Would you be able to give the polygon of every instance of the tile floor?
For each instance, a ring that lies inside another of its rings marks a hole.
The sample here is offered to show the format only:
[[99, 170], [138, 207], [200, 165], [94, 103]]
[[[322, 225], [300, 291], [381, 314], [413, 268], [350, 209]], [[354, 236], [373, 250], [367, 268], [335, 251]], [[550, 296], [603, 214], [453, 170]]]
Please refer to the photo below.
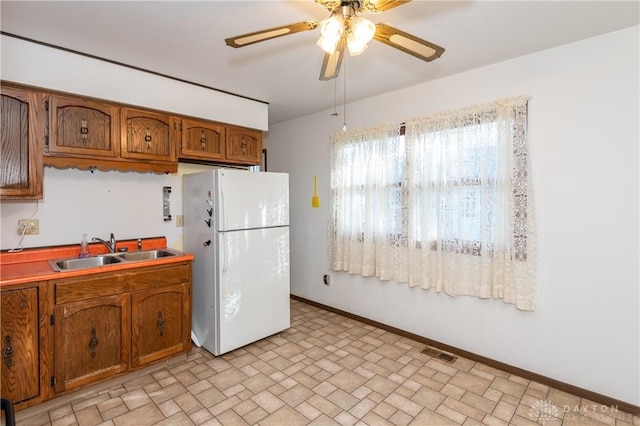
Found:
[[16, 424], [33, 426], [94, 425], [258, 425], [262, 426], [319, 425], [562, 425], [640, 425], [640, 418], [522, 378], [464, 358], [448, 364], [421, 353], [422, 344], [292, 299], [291, 306], [292, 326], [289, 330], [217, 358], [201, 348], [195, 348], [182, 360], [99, 391], [86, 392], [80, 397], [41, 411], [29, 409], [29, 418], [18, 412]]

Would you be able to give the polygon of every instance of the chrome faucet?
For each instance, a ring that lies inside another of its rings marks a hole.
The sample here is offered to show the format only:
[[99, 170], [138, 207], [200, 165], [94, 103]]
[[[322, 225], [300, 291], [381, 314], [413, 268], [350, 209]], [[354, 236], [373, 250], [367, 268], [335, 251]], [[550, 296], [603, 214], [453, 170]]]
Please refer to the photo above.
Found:
[[107, 242], [101, 239], [96, 237], [92, 238], [93, 243], [94, 242], [99, 242], [103, 244], [108, 248], [110, 253], [115, 253], [116, 251], [116, 240], [113, 233], [111, 233], [110, 236], [109, 242]]

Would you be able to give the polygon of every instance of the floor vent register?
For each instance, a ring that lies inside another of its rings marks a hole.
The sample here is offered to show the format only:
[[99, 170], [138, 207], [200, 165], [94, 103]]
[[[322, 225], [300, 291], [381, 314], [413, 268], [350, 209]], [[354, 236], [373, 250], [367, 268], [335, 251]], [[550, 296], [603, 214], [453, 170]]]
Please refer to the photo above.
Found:
[[431, 347], [427, 347], [420, 352], [432, 357], [450, 364], [454, 363], [458, 357], [441, 351], [437, 349]]

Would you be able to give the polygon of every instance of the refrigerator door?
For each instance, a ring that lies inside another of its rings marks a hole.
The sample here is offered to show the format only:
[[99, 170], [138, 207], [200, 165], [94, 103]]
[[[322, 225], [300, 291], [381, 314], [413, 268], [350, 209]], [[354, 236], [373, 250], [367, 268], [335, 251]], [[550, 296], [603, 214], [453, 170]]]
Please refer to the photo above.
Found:
[[183, 176], [184, 250], [194, 254], [195, 259], [192, 265], [192, 332], [195, 343], [212, 351], [215, 345], [216, 334], [215, 327], [216, 304], [214, 286], [215, 268], [217, 267], [214, 246], [215, 232], [208, 226], [206, 221], [211, 219], [209, 212], [212, 212], [211, 197], [214, 182], [212, 173], [196, 173]]
[[218, 311], [216, 317], [217, 343], [213, 355], [220, 355], [284, 330], [290, 327], [289, 285], [290, 281], [289, 262], [289, 227], [277, 227], [217, 233], [218, 257], [216, 296]]
[[227, 169], [218, 169], [216, 173], [217, 186], [216, 191], [216, 214], [214, 220], [216, 224], [215, 229], [219, 231], [228, 231], [289, 225], [289, 178], [287, 173], [255, 172]]

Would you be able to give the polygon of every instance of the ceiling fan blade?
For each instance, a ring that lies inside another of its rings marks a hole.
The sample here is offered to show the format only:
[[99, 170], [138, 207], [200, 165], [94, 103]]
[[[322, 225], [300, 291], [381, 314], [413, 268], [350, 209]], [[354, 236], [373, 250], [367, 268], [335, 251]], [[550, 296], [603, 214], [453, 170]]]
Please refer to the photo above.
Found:
[[252, 44], [276, 38], [282, 36], [292, 34], [317, 28], [319, 23], [316, 21], [306, 21], [303, 22], [287, 25], [277, 27], [237, 36], [225, 39], [226, 45], [236, 48], [243, 47]]
[[402, 5], [407, 3], [412, 0], [364, 0], [360, 10], [372, 13], [379, 13]]
[[333, 11], [337, 9], [341, 6], [342, 1], [340, 0], [315, 0], [316, 3], [326, 8], [330, 11]]
[[322, 81], [334, 79], [338, 76], [344, 55], [345, 47], [345, 39], [343, 36], [338, 43], [338, 44], [333, 54], [325, 53], [319, 79]]
[[374, 39], [425, 61], [431, 61], [440, 57], [444, 53], [445, 49], [439, 46], [400, 30], [385, 24], [377, 23]]

